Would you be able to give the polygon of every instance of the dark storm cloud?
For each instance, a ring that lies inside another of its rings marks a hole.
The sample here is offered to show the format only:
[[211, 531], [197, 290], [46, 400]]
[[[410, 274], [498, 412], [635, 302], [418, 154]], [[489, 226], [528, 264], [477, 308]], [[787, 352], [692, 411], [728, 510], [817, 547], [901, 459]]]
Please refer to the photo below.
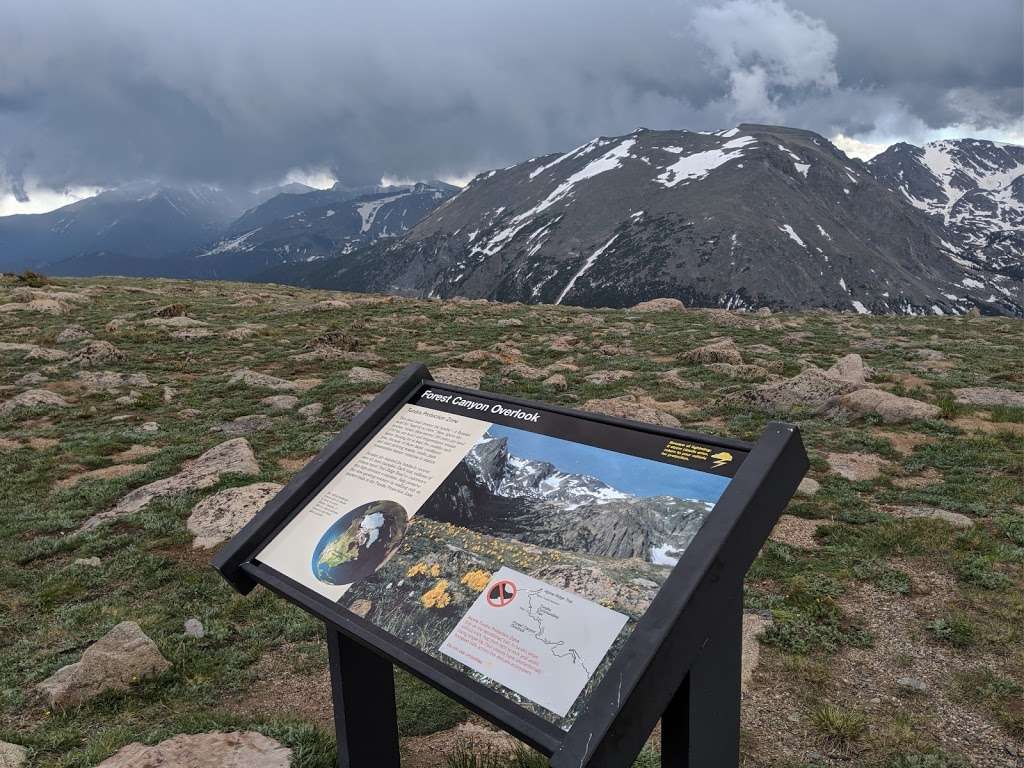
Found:
[[663, 2], [427, 0], [364, 2], [139, 2], [132, 0], [8, 3], [0, 29], [0, 184], [10, 192], [29, 177], [42, 186], [111, 185], [141, 177], [254, 185], [274, 181], [293, 168], [327, 168], [351, 182], [374, 180], [383, 175], [420, 178], [462, 174], [573, 146], [597, 134], [623, 133], [639, 125], [710, 130], [744, 120], [771, 121], [848, 135], [886, 133], [914, 138], [952, 124], [1016, 131], [1021, 111], [1020, 1], [904, 0], [900, 2], [820, 0], [736, 0]]

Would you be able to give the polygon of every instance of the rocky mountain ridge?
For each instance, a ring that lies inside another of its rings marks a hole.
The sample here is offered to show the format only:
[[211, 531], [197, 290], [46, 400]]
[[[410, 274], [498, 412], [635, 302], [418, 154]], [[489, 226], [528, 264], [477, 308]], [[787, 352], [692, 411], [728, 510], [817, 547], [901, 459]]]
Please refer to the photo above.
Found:
[[1024, 304], [1008, 275], [979, 260], [964, 259], [942, 220], [927, 214], [865, 163], [849, 158], [822, 136], [803, 130], [748, 124], [713, 133], [638, 129], [627, 136], [599, 137], [567, 153], [551, 155], [477, 176], [461, 193], [429, 215], [404, 238], [294, 273], [291, 280], [300, 284], [356, 290], [381, 290], [420, 296], [486, 298], [507, 301], [620, 307], [657, 297], [673, 297], [695, 306], [781, 309], [815, 307], [883, 314], [960, 314], [976, 307], [991, 314], [1021, 314]]

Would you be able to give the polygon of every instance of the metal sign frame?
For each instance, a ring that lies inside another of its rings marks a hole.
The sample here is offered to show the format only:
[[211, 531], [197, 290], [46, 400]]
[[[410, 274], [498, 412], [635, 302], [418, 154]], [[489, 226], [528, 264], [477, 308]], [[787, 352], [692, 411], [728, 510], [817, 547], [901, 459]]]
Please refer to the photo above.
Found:
[[[243, 595], [261, 584], [326, 623], [340, 767], [347, 768], [387, 768], [400, 765], [392, 665], [407, 670], [549, 757], [552, 768], [623, 767], [630, 766], [661, 717], [663, 766], [736, 766], [738, 762], [742, 580], [809, 466], [797, 427], [770, 422], [755, 444], [589, 413], [433, 382], [425, 365], [408, 366], [264, 507], [213, 559], [213, 566]], [[570, 729], [565, 731], [478, 682], [258, 561], [255, 555], [351, 457], [403, 406], [430, 386], [668, 437], [748, 452], [717, 504], [634, 628]]]

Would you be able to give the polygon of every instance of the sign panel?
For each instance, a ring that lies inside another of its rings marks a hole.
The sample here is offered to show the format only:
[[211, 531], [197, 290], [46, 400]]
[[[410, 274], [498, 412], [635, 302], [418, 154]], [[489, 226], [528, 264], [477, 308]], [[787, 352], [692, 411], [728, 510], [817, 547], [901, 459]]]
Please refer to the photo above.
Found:
[[747, 453], [561, 413], [431, 386], [402, 407], [257, 553], [258, 561], [320, 594], [441, 662], [455, 668], [562, 729], [568, 730], [650, 603], [715, 506]]

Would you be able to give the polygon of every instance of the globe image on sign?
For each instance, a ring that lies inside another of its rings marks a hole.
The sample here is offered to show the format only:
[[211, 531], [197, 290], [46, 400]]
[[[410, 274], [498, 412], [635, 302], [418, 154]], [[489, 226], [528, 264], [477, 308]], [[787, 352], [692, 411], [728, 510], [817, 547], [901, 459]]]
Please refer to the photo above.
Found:
[[381, 500], [367, 503], [354, 509], [332, 524], [322, 536], [312, 555], [311, 566], [314, 576], [320, 581], [334, 585], [347, 585], [371, 575], [392, 556], [400, 544], [407, 528], [408, 516], [404, 508], [393, 501]]

